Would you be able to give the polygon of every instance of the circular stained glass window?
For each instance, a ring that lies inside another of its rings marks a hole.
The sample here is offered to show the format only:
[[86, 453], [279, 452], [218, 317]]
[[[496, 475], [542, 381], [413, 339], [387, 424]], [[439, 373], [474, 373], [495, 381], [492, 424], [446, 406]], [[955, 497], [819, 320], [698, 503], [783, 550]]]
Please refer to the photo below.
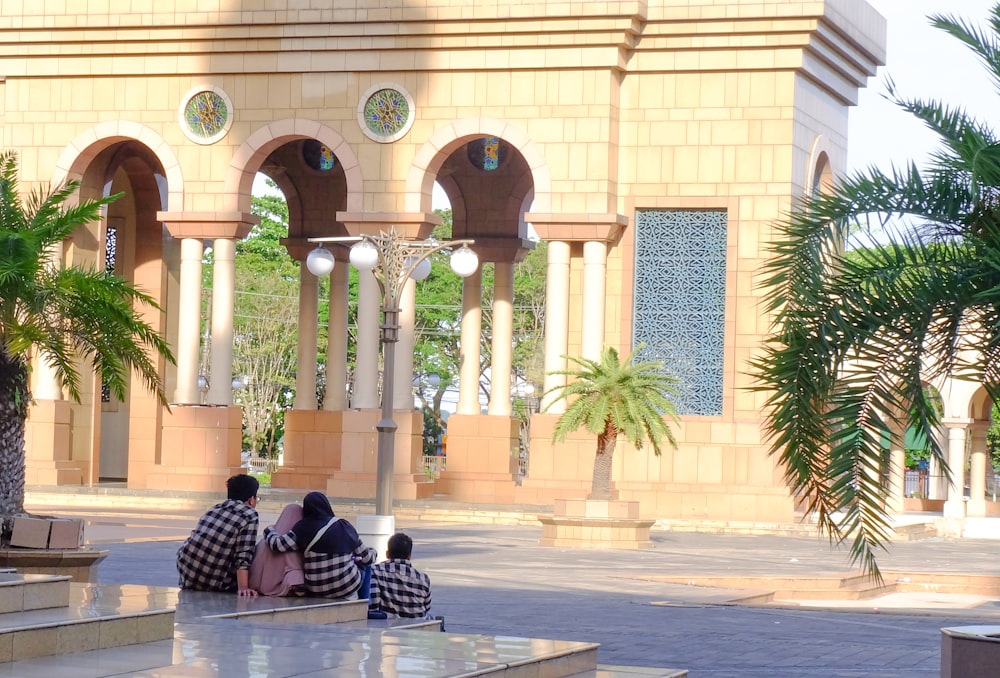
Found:
[[304, 142], [303, 147], [303, 159], [307, 166], [316, 171], [323, 172], [332, 170], [336, 164], [336, 157], [333, 152], [329, 147], [314, 139], [309, 139]]
[[487, 171], [493, 171], [499, 169], [506, 159], [509, 146], [498, 137], [488, 136], [469, 142], [466, 147], [468, 159], [473, 166], [480, 170]]
[[406, 134], [413, 122], [414, 112], [413, 99], [399, 87], [379, 85], [370, 89], [362, 99], [359, 109], [359, 123], [367, 136], [378, 142], [392, 142]]
[[232, 103], [228, 96], [220, 89], [212, 87], [203, 87], [192, 90], [183, 100], [179, 113], [179, 121], [187, 137], [197, 143], [204, 144], [214, 143], [224, 137], [232, 123]]

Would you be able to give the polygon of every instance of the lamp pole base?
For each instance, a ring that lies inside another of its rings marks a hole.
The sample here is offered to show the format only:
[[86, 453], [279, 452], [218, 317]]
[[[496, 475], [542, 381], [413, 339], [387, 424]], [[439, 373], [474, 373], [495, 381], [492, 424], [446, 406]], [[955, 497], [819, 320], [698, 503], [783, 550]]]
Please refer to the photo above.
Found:
[[378, 562], [385, 560], [389, 538], [395, 533], [395, 520], [393, 515], [374, 515], [362, 514], [357, 516], [357, 531], [362, 541], [365, 545], [375, 549], [378, 553]]

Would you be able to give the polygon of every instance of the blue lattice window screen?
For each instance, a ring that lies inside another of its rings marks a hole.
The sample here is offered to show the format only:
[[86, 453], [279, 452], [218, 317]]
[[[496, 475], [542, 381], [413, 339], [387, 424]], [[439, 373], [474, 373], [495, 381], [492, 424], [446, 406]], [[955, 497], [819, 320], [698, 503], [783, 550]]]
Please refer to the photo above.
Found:
[[726, 211], [656, 210], [638, 210], [636, 216], [636, 247], [634, 292], [633, 345], [646, 344], [639, 354], [639, 359], [663, 361], [665, 371], [680, 379], [676, 411], [682, 415], [721, 415], [723, 387], [727, 215]]

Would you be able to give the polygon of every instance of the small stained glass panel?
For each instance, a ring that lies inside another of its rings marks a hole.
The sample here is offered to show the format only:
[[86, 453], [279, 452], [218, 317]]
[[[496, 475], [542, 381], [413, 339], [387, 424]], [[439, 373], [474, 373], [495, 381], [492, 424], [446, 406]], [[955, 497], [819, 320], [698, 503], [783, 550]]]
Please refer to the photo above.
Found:
[[184, 116], [188, 129], [195, 136], [207, 139], [216, 136], [225, 129], [229, 114], [228, 107], [224, 98], [214, 91], [203, 91], [191, 96], [184, 108]]
[[636, 214], [636, 244], [634, 290], [633, 345], [646, 344], [639, 354], [640, 359], [662, 361], [666, 372], [680, 379], [677, 412], [681, 415], [717, 416], [722, 414], [725, 328], [725, 293], [728, 220], [726, 211], [698, 210], [638, 210]]
[[487, 136], [467, 143], [467, 155], [471, 164], [479, 170], [492, 171], [499, 169], [507, 158], [508, 146], [499, 137]]
[[364, 118], [368, 129], [379, 136], [390, 137], [401, 131], [406, 125], [410, 116], [410, 106], [405, 95], [397, 90], [390, 88], [385, 88], [377, 91], [370, 95], [364, 105]]
[[316, 171], [324, 172], [332, 170], [336, 164], [336, 157], [331, 149], [327, 146], [316, 140], [311, 139], [305, 141], [303, 145], [303, 159], [307, 166]]

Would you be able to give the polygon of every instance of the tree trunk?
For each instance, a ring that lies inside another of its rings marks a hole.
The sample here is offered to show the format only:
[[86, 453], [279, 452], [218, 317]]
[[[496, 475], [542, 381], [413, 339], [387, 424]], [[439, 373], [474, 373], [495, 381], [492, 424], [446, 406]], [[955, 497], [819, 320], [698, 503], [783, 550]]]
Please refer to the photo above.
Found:
[[13, 514], [23, 512], [25, 477], [25, 424], [30, 396], [28, 386], [28, 377], [26, 365], [22, 360], [12, 357], [4, 350], [0, 348], [0, 518], [5, 524]]
[[598, 435], [597, 448], [593, 471], [591, 491], [587, 498], [595, 500], [611, 500], [611, 479], [613, 455], [616, 447], [618, 432], [610, 422], [606, 423], [604, 431]]

